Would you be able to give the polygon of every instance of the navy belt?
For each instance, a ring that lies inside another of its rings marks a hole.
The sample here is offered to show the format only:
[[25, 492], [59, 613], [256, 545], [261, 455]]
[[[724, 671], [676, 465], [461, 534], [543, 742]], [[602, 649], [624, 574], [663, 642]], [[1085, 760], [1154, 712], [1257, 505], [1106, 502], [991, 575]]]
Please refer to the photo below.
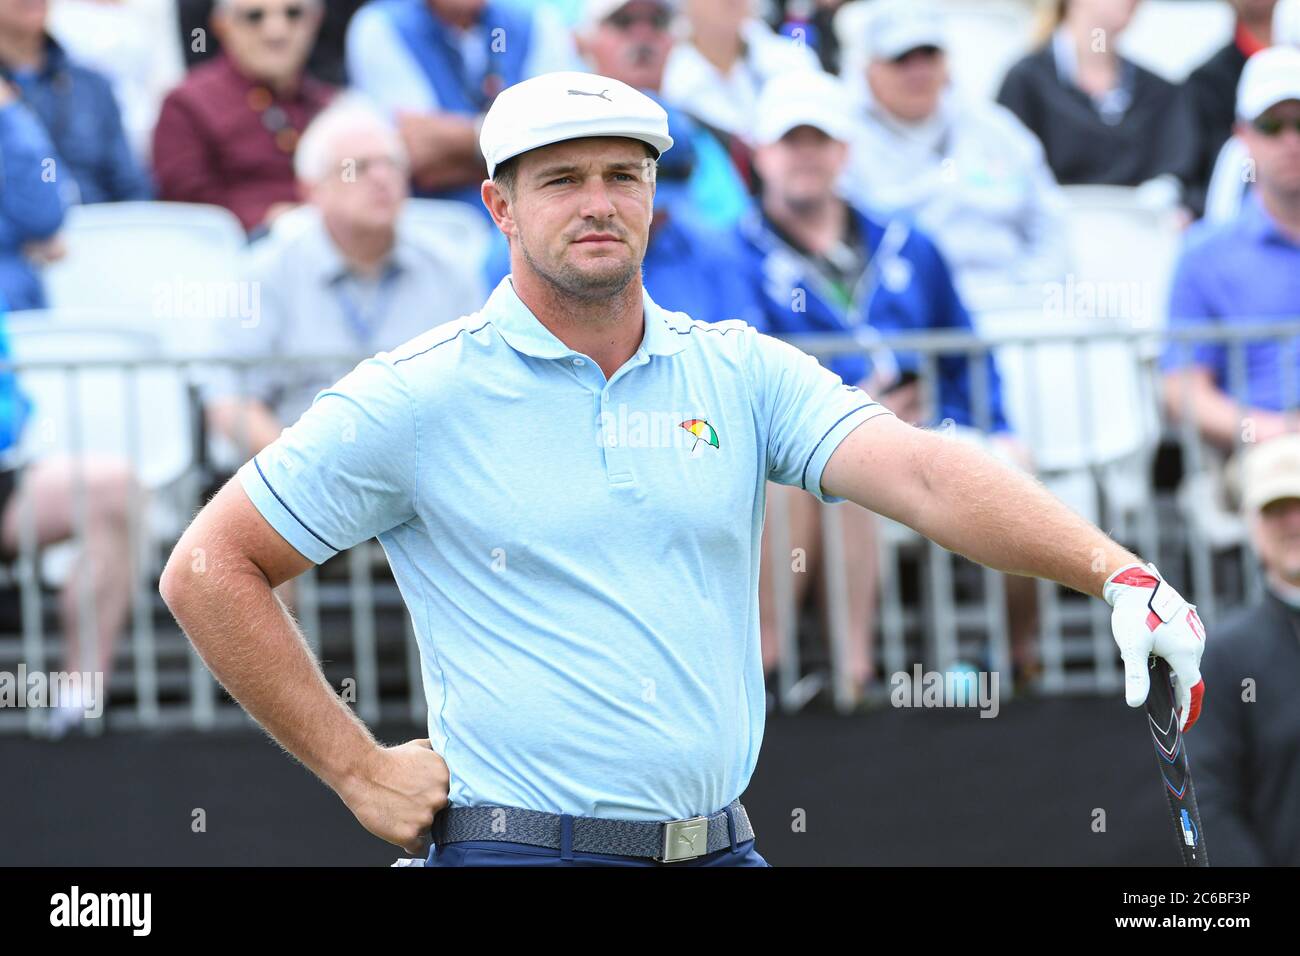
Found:
[[692, 859], [752, 840], [755, 833], [739, 798], [720, 811], [708, 815], [669, 821], [643, 821], [576, 816], [500, 806], [446, 807], [435, 816], [432, 836], [434, 844], [480, 841], [512, 842], [561, 850], [561, 858], [570, 858], [573, 852], [596, 853], [651, 858], [660, 862], [676, 862]]

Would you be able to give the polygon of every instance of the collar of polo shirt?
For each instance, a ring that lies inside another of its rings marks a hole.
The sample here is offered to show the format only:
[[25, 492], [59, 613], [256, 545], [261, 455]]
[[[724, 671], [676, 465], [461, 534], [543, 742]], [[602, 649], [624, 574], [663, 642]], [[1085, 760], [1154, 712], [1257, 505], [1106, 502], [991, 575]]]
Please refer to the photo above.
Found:
[[[551, 359], [571, 357], [575, 353], [542, 324], [518, 296], [513, 286], [510, 276], [505, 276], [487, 300], [483, 313], [511, 347], [517, 351], [533, 357]], [[650, 355], [672, 355], [685, 349], [685, 335], [679, 333], [669, 326], [665, 310], [658, 306], [643, 287], [642, 292], [645, 323], [645, 329], [641, 346], [638, 351]]]

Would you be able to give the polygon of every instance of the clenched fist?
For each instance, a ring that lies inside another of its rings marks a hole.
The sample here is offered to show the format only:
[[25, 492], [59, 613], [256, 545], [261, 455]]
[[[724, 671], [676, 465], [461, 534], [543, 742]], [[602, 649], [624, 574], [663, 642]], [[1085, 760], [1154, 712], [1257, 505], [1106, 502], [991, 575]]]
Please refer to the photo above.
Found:
[[442, 757], [432, 749], [429, 739], [415, 739], [394, 747], [375, 749], [358, 780], [344, 796], [345, 802], [361, 824], [371, 833], [417, 856], [425, 856], [431, 843], [431, 830], [434, 817], [448, 802], [449, 770]]

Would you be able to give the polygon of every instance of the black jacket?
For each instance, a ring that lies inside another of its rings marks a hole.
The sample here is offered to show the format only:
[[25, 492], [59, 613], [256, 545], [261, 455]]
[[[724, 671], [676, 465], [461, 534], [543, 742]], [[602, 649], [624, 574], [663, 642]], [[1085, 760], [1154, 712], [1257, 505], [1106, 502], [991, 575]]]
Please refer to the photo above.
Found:
[[[1199, 798], [1207, 852], [1212, 866], [1249, 865], [1300, 865], [1300, 659], [1300, 613], [1269, 593], [1261, 604], [1243, 610], [1209, 630], [1201, 667], [1205, 686], [1202, 715], [1186, 737], [1188, 760]], [[1253, 687], [1254, 701], [1242, 700]]]
[[1049, 165], [1061, 185], [1079, 184], [1138, 185], [1161, 174], [1174, 175], [1185, 185], [1190, 182], [1197, 158], [1195, 128], [1186, 96], [1181, 89], [1135, 64], [1132, 102], [1120, 122], [1112, 126], [1103, 121], [1088, 95], [1073, 85], [1061, 82], [1050, 44], [1019, 61], [1006, 74], [997, 101], [1012, 111], [1042, 142]]
[[1234, 40], [1217, 52], [1188, 76], [1185, 87], [1197, 134], [1197, 159], [1188, 193], [1189, 204], [1198, 215], [1203, 213], [1207, 187], [1219, 152], [1232, 131], [1235, 118], [1236, 90], [1247, 58]]

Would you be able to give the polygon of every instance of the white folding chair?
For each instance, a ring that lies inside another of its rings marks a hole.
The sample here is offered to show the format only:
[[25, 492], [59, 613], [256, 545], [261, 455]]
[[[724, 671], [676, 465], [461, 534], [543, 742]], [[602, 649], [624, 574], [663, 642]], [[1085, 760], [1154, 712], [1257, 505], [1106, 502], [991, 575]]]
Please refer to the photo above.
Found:
[[[1109, 517], [1100, 513], [1096, 492], [1104, 492], [1112, 510], [1128, 514], [1149, 501], [1149, 482], [1144, 477], [1159, 436], [1159, 414], [1152, 376], [1139, 344], [1139, 333], [1120, 320], [1062, 316], [1040, 309], [981, 314], [975, 322], [982, 335], [992, 340], [1042, 335], [1042, 343], [1009, 342], [995, 348], [1007, 419], [1032, 452], [1038, 472], [1080, 513], [1101, 524]], [[1115, 336], [1091, 341], [1060, 338], [1075, 333], [1088, 337], [1099, 331], [1113, 331]]]
[[1032, 5], [1012, 0], [944, 0], [940, 5], [944, 18], [949, 68], [956, 88], [969, 96], [991, 100], [995, 98], [1007, 70], [1032, 48], [1034, 15]]
[[[18, 374], [19, 387], [33, 401], [34, 409], [23, 436], [23, 453], [34, 458], [60, 454], [76, 457], [87, 454], [116, 456], [132, 463], [137, 478], [146, 489], [162, 488], [178, 480], [193, 463], [193, 430], [185, 379], [179, 370], [168, 365], [144, 364], [133, 367], [102, 364], [92, 367], [72, 368], [50, 365], [21, 369]], [[157, 338], [135, 329], [80, 328], [48, 320], [45, 312], [12, 313], [5, 321], [15, 362], [141, 361], [158, 358], [161, 352]]]
[[164, 348], [184, 352], [195, 336], [195, 322], [234, 317], [225, 314], [240, 307], [239, 256], [247, 238], [238, 220], [228, 210], [215, 206], [153, 202], [128, 202], [78, 206], [70, 209], [62, 232], [68, 255], [46, 268], [44, 279], [50, 306], [79, 325], [138, 329], [155, 334]]
[[449, 200], [411, 199], [406, 203], [398, 226], [420, 240], [448, 251], [454, 260], [466, 264], [469, 268], [480, 271], [486, 259], [492, 237], [492, 226], [482, 213], [461, 202]]
[[1062, 292], [1064, 300], [1086, 300], [1088, 295], [1095, 296], [1097, 306], [1140, 327], [1160, 328], [1165, 324], [1166, 300], [1181, 240], [1172, 205], [1151, 201], [1142, 189], [1107, 186], [1070, 186], [1061, 188], [1067, 203], [1065, 218], [1071, 247], [1072, 274]]
[[1042, 308], [1047, 296], [1044, 282], [1024, 283], [968, 283], [960, 284], [958, 290], [960, 299], [970, 313], [978, 331], [980, 315], [1024, 311]]
[[1230, 40], [1234, 29], [1234, 13], [1230, 4], [1217, 0], [1147, 0], [1138, 4], [1132, 21], [1119, 38], [1117, 45], [1119, 52], [1151, 71], [1174, 83], [1180, 83], [1196, 68]]

